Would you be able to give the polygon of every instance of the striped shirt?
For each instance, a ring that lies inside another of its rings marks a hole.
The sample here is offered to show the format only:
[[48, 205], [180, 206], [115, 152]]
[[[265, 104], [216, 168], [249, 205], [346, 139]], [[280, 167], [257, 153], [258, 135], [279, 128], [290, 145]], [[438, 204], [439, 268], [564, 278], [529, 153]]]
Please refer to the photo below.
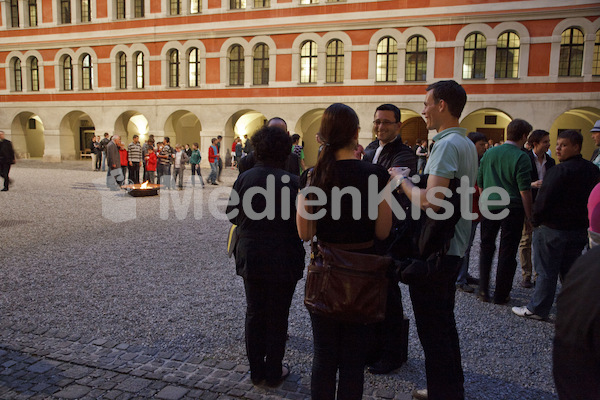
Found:
[[140, 144], [138, 143], [133, 142], [128, 145], [128, 161], [131, 162], [141, 162], [142, 160], [142, 148]]

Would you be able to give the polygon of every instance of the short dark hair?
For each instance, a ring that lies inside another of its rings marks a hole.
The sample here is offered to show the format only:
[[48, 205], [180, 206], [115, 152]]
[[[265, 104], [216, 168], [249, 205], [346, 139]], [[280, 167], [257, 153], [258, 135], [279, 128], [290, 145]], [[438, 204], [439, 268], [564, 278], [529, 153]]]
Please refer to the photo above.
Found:
[[526, 121], [522, 119], [517, 118], [510, 122], [507, 127], [507, 140], [516, 142], [520, 140], [525, 136], [526, 136], [530, 133], [532, 129], [532, 125]]
[[278, 127], [266, 126], [266, 125], [261, 128], [252, 136], [251, 140], [257, 160], [275, 165], [282, 168], [290, 153], [291, 140], [287, 132]]
[[276, 121], [281, 121], [285, 126], [287, 131], [287, 123], [283, 118], [279, 117], [274, 117], [270, 119], [266, 122], [266, 125], [269, 125], [271, 122]]
[[549, 132], [545, 131], [545, 130], [538, 129], [531, 132], [528, 137], [528, 143], [533, 146], [535, 144], [541, 142], [541, 141], [545, 136], [549, 136]]
[[448, 109], [453, 117], [460, 118], [467, 101], [467, 95], [463, 87], [453, 80], [445, 80], [436, 82], [428, 86], [426, 90], [428, 91], [433, 90], [433, 97], [436, 104], [441, 100], [444, 100], [448, 105]]
[[108, 131], [107, 133], [106, 131], [104, 134], [104, 137], [108, 137], [109, 135]]
[[139, 138], [139, 135], [135, 134], [137, 135], [133, 135], [132, 139]]
[[222, 135], [218, 135], [217, 138], [218, 139], [222, 139]]
[[559, 133], [557, 138], [560, 139], [568, 139], [572, 144], [577, 145], [578, 145], [581, 150], [583, 143], [583, 135], [577, 131], [576, 130], [568, 129], [570, 130], [565, 130]]
[[294, 143], [300, 140], [300, 135], [298, 134], [293, 134], [291, 137], [292, 143]]
[[375, 112], [380, 111], [390, 111], [394, 112], [395, 122], [400, 122], [401, 118], [401, 113], [400, 109], [396, 106], [392, 104], [383, 104], [378, 107], [377, 107]]
[[164, 137], [164, 141], [167, 141], [165, 142], [170, 143], [170, 138], [168, 137]]
[[196, 141], [195, 143], [194, 141], [193, 146], [197, 146], [195, 147], [199, 148], [199, 145]]
[[485, 135], [483, 133], [474, 131], [468, 133], [467, 136], [474, 144], [480, 141], [487, 141], [487, 139]]

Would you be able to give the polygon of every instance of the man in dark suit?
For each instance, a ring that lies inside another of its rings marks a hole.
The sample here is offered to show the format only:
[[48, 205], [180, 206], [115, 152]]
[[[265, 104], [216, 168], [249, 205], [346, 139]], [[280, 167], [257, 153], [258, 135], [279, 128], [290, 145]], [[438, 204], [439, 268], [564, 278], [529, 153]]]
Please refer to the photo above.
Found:
[[[527, 153], [531, 161], [531, 182], [532, 204], [534, 203], [539, 189], [541, 187], [543, 179], [547, 171], [555, 165], [555, 160], [547, 154], [550, 145], [549, 132], [542, 130], [535, 130], [528, 136], [528, 142], [531, 148]], [[533, 271], [531, 253], [532, 232], [524, 228], [519, 246], [519, 256], [522, 269], [522, 278], [521, 286], [525, 288], [531, 288], [533, 285], [531, 280]]]
[[[390, 280], [387, 299], [385, 320], [376, 324], [368, 368], [368, 372], [375, 374], [387, 374], [400, 367], [406, 360], [405, 338], [407, 334], [407, 323], [404, 319], [401, 292], [397, 283]], [[391, 167], [406, 167], [410, 169], [412, 175], [417, 172], [417, 157], [410, 147], [404, 144], [400, 135], [401, 121], [401, 111], [393, 104], [383, 104], [376, 108], [372, 129], [376, 139], [367, 146], [362, 161], [380, 165], [387, 170]], [[386, 241], [375, 243], [380, 253], [388, 253], [395, 239], [395, 233], [402, 222], [394, 217], [392, 232]], [[396, 193], [399, 203], [404, 206], [410, 204], [405, 195]]]
[[15, 163], [15, 156], [13, 147], [11, 141], [5, 139], [5, 135], [4, 131], [0, 131], [0, 175], [4, 180], [4, 188], [0, 191], [8, 191], [9, 187], [9, 173], [11, 165]]
[[593, 163], [600, 168], [600, 120], [597, 120], [593, 128], [591, 130], [592, 138], [594, 141], [597, 148], [595, 149], [591, 158], [592, 163]]

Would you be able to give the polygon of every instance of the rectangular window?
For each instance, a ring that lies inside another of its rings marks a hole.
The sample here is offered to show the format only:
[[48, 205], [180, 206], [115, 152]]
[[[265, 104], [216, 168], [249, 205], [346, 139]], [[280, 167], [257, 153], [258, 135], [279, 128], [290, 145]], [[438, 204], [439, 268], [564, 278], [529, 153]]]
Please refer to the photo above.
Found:
[[125, 19], [125, 0], [116, 0], [117, 11], [116, 18], [120, 20], [123, 19]]
[[230, 0], [230, 9], [245, 9], [246, 7], [246, 0]]
[[191, 0], [190, 5], [190, 13], [193, 14], [199, 14], [201, 11], [201, 0]]
[[29, 8], [29, 26], [34, 27], [38, 25], [37, 10], [37, 1], [35, 0], [29, 0], [28, 4]]
[[90, 0], [81, 0], [81, 21], [84, 22], [90, 22], [91, 20], [91, 9]]
[[134, 13], [134, 17], [137, 18], [143, 18], [145, 13], [144, 10], [144, 0], [135, 0], [134, 9], [135, 7]]
[[60, 5], [61, 3], [61, 23], [66, 24], [70, 24], [71, 22], [71, 11], [70, 0], [61, 0]]
[[254, 8], [266, 8], [270, 7], [270, 0], [255, 0], [254, 3]]
[[15, 28], [20, 26], [19, 25], [19, 15], [18, 0], [12, 0], [10, 1], [11, 19], [11, 26]]

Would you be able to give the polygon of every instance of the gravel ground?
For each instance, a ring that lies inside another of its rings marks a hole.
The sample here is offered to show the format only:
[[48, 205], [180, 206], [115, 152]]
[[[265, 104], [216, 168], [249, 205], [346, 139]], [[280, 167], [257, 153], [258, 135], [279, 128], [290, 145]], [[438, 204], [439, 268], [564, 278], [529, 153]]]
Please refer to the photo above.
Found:
[[[34, 160], [22, 160], [10, 171], [15, 183], [9, 192], [0, 194], [0, 317], [6, 323], [23, 323], [69, 331], [131, 344], [206, 355], [246, 365], [243, 328], [245, 301], [241, 279], [235, 275], [234, 260], [226, 257], [225, 246], [229, 223], [211, 216], [211, 208], [225, 209], [215, 200], [218, 193], [225, 198], [238, 173], [230, 169], [223, 171], [223, 185], [183, 191], [162, 191], [161, 196], [138, 198], [105, 190], [104, 173], [89, 171], [90, 162], [78, 161], [49, 164]], [[455, 309], [462, 352], [467, 399], [556, 399], [551, 369], [553, 323], [525, 320], [512, 315], [510, 306], [524, 305], [533, 291], [519, 287], [520, 274], [516, 275], [510, 305], [500, 306], [478, 302], [474, 295], [457, 292]], [[405, 309], [410, 321], [409, 362], [391, 376], [366, 376], [366, 388], [389, 389], [403, 394], [425, 385], [424, 359], [416, 331], [407, 288], [402, 286]], [[308, 383], [312, 356], [312, 338], [309, 318], [302, 302], [304, 280], [298, 284], [290, 313], [289, 340], [285, 359]], [[471, 272], [476, 276], [479, 248], [475, 245], [471, 255]]]

